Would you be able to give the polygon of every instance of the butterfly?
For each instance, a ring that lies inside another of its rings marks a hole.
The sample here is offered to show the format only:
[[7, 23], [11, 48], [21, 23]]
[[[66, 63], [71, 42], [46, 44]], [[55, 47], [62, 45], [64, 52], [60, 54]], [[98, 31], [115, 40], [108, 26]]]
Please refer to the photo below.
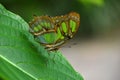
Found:
[[73, 37], [78, 30], [80, 23], [80, 15], [78, 13], [74, 12], [71, 12], [65, 15], [52, 17], [48, 16], [35, 16], [33, 20], [29, 23], [30, 27], [30, 32], [33, 34], [36, 41], [44, 46], [45, 46], [46, 49], [50, 51], [58, 50], [61, 46], [62, 45], [67, 41], [72, 38], [73, 38]]

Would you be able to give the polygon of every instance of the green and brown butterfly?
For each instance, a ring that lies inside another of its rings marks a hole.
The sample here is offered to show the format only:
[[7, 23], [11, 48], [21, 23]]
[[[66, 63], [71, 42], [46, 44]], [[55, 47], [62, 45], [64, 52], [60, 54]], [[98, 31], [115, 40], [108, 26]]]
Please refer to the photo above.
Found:
[[80, 21], [80, 17], [78, 13], [74, 12], [70, 12], [70, 13], [65, 15], [52, 17], [48, 16], [35, 16], [33, 20], [29, 23], [30, 27], [30, 31], [34, 36], [36, 41], [45, 46], [46, 49], [50, 51], [58, 50], [61, 46], [62, 45], [67, 41], [72, 38], [73, 38], [73, 37], [77, 31], [79, 27]]

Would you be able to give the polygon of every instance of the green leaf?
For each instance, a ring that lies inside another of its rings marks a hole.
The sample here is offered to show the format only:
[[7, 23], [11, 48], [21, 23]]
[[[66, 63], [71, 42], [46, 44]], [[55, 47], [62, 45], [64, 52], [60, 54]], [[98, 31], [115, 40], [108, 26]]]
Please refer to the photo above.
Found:
[[0, 79], [7, 80], [83, 80], [82, 76], [76, 72], [64, 57], [59, 51], [49, 52], [46, 50], [45, 50], [43, 46], [42, 46], [34, 40], [34, 38], [29, 32], [29, 25], [19, 16], [7, 10], [1, 5], [0, 6]]

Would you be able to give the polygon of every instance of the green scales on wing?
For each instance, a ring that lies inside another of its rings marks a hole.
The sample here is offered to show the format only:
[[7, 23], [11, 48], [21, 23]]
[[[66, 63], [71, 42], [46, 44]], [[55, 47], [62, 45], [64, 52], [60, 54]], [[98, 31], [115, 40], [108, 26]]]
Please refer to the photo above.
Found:
[[79, 14], [75, 12], [72, 12], [68, 14], [63, 16], [50, 17], [48, 16], [42, 16], [34, 17], [33, 21], [30, 22], [30, 31], [34, 36], [36, 41], [45, 46], [45, 48], [51, 51], [54, 50], [58, 49], [58, 48], [68, 40], [72, 38], [77, 31], [79, 27], [80, 19], [80, 18]]

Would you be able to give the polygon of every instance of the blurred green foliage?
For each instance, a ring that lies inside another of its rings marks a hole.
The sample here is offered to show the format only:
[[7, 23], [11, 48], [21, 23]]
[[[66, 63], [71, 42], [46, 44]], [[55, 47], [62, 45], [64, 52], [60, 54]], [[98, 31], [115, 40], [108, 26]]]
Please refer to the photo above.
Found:
[[104, 4], [104, 0], [79, 0], [77, 1], [81, 2], [86, 5], [92, 4], [93, 6], [93, 4], [98, 6], [102, 6]]
[[106, 34], [112, 32], [113, 30], [117, 30], [119, 27], [119, 23], [120, 17], [119, 19], [120, 13], [120, 0], [1, 0], [0, 2], [9, 10], [15, 13], [20, 15], [22, 17], [28, 22], [33, 18], [33, 15], [48, 15], [52, 16], [61, 15], [67, 14], [68, 12], [75, 11], [79, 13], [80, 13], [81, 17], [81, 22], [79, 31], [77, 35], [77, 37], [84, 36], [96, 36]]

